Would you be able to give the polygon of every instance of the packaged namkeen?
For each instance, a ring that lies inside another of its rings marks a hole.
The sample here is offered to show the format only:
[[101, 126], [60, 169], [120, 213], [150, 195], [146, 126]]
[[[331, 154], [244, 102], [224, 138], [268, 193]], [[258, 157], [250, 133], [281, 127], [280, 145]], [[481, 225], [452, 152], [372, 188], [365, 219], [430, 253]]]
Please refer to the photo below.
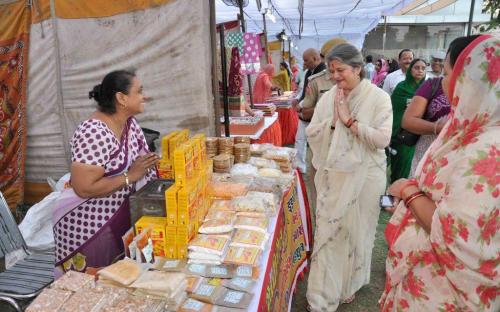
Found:
[[76, 292], [66, 301], [61, 309], [66, 312], [94, 311], [99, 311], [103, 308], [106, 303], [107, 299], [106, 293], [102, 292], [96, 292], [89, 289], [82, 289]]
[[129, 296], [124, 299], [119, 301], [112, 306], [104, 308], [104, 312], [122, 312], [145, 311], [158, 312], [163, 311], [165, 304], [163, 301], [148, 298], [140, 296]]
[[177, 148], [174, 153], [174, 160], [175, 182], [184, 187], [189, 179], [193, 178], [194, 172], [194, 167], [193, 160], [194, 156], [193, 147], [193, 143], [189, 141], [186, 141]]
[[[232, 225], [233, 221], [234, 223], [235, 216], [235, 212], [230, 210], [224, 210], [224, 207], [221, 211], [216, 208], [221, 204], [215, 204], [214, 209], [210, 209], [206, 216], [205, 217], [204, 222], [206, 222], [212, 220], [230, 220]], [[223, 201], [227, 203], [223, 206], [229, 208], [227, 209], [231, 209], [230, 202], [231, 201]]]
[[267, 177], [278, 178], [282, 176], [282, 171], [278, 169], [265, 168], [261, 168], [260, 170], [259, 168], [258, 175], [261, 177]]
[[189, 276], [186, 278], [187, 284], [186, 292], [191, 293], [202, 283], [203, 279], [203, 277], [199, 276]]
[[223, 254], [227, 247], [229, 243], [230, 239], [222, 236], [199, 234], [189, 243], [188, 250], [193, 251], [202, 252], [210, 254], [214, 254], [219, 256], [223, 255]]
[[188, 298], [180, 307], [177, 312], [212, 312], [213, 310], [213, 305], [209, 304], [190, 298]]
[[217, 182], [211, 182], [208, 187], [209, 195], [216, 198], [223, 199], [232, 199], [233, 197], [246, 195], [248, 187], [248, 184], [239, 183]]
[[260, 248], [246, 247], [229, 247], [225, 258], [223, 263], [229, 264], [242, 265], [257, 266], [259, 263], [261, 252]]
[[230, 173], [232, 177], [239, 176], [245, 176], [245, 178], [249, 176], [254, 177], [258, 175], [258, 168], [250, 164], [243, 163], [240, 163], [236, 164], [231, 168]]
[[59, 289], [45, 288], [30, 304], [25, 311], [30, 312], [47, 312], [58, 311], [69, 298], [72, 294], [72, 292]]
[[221, 286], [216, 286], [204, 283], [203, 283], [198, 286], [198, 287], [194, 292], [190, 294], [190, 297], [197, 300], [207, 303], [212, 304], [214, 304], [217, 299], [222, 295], [224, 294], [224, 292], [225, 288]]
[[91, 275], [75, 271], [68, 271], [61, 277], [52, 284], [51, 287], [63, 290], [67, 290], [75, 292], [88, 286], [92, 286], [95, 278]]
[[183, 271], [186, 265], [186, 261], [178, 259], [171, 259], [163, 257], [156, 257], [155, 262], [152, 267], [153, 269], [166, 272], [179, 272]]
[[206, 274], [207, 266], [206, 264], [199, 264], [193, 263], [187, 265], [185, 271], [186, 274], [191, 275], [202, 276], [203, 278]]
[[137, 280], [132, 283], [129, 287], [134, 288], [139, 288], [144, 290], [153, 291], [157, 291], [163, 293], [165, 297], [170, 297], [178, 288], [185, 289], [186, 287], [185, 274], [181, 273], [172, 272], [150, 271], [144, 271]]
[[255, 283], [255, 281], [250, 278], [235, 277], [230, 279], [225, 279], [222, 281], [222, 285], [227, 288], [239, 291], [243, 291], [248, 293], [252, 293], [251, 292], [254, 287]]
[[246, 265], [240, 265], [235, 268], [234, 272], [234, 276], [236, 277], [254, 279], [252, 280], [256, 280], [259, 278], [260, 270], [259, 272], [259, 267], [254, 267]]
[[252, 157], [248, 160], [248, 164], [250, 164], [260, 169], [262, 168], [279, 169], [280, 169], [280, 166], [273, 160], [260, 157]]
[[234, 275], [234, 268], [233, 266], [223, 265], [215, 265], [213, 266], [208, 266], [207, 269], [206, 276], [204, 277], [210, 278], [214, 278], [225, 279], [232, 278]]
[[233, 230], [233, 226], [234, 218], [229, 218], [231, 219], [217, 219], [211, 220], [204, 222], [202, 226], [199, 228], [198, 232], [204, 234], [214, 234], [227, 233], [232, 231]]
[[141, 273], [141, 269], [138, 263], [130, 259], [125, 258], [101, 270], [97, 273], [100, 279], [103, 278], [117, 283], [124, 286], [128, 286], [133, 282], [139, 277]]
[[219, 154], [227, 154], [231, 155], [233, 154], [233, 150], [234, 144], [233, 138], [229, 137], [219, 137], [218, 140], [218, 150]]
[[240, 309], [247, 309], [249, 306], [252, 299], [253, 295], [248, 293], [224, 288], [224, 293], [217, 298], [215, 302], [218, 305], [225, 307]]
[[238, 216], [233, 226], [237, 229], [244, 229], [262, 232], [263, 233], [267, 233], [268, 223], [268, 218], [256, 218], [250, 217]]
[[170, 158], [170, 148], [169, 144], [171, 139], [176, 136], [179, 132], [180, 131], [174, 131], [166, 135], [161, 139], [162, 155], [162, 160], [169, 160]]
[[135, 236], [134, 233], [134, 228], [132, 227], [122, 236], [122, 240], [124, 248], [124, 253], [125, 257], [129, 257], [130, 258], [131, 256], [129, 247], [133, 240]]
[[264, 250], [268, 240], [268, 234], [257, 231], [248, 230], [242, 229], [238, 229], [235, 233], [233, 238], [230, 244], [231, 247], [255, 247]]
[[277, 201], [275, 195], [272, 193], [257, 192], [253, 191], [248, 193], [244, 196], [240, 196], [233, 198], [232, 203], [234, 209], [238, 212], [251, 212], [264, 213], [270, 215], [274, 215], [276, 212]]
[[223, 256], [212, 254], [205, 253], [203, 252], [189, 251], [188, 253], [189, 263], [194, 263], [215, 264], [220, 264], [223, 260]]

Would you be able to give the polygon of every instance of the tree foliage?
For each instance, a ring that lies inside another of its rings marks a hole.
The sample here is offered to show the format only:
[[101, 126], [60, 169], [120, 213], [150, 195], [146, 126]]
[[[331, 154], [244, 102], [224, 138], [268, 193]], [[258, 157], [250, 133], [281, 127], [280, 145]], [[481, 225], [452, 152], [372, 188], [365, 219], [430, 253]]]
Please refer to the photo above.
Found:
[[485, 0], [483, 4], [483, 12], [485, 13], [489, 13], [490, 15], [490, 21], [486, 23], [476, 26], [480, 32], [486, 32], [500, 28], [500, 0]]

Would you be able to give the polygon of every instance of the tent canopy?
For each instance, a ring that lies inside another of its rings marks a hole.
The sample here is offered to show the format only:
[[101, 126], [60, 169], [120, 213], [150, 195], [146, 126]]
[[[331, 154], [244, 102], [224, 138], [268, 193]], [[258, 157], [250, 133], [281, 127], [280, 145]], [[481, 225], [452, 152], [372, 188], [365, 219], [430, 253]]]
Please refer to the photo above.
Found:
[[[256, 0], [249, 0], [249, 4], [244, 10], [248, 32], [263, 32], [263, 15], [266, 8], [271, 10], [272, 14], [276, 17], [276, 24], [266, 17], [268, 39], [275, 39], [277, 34], [284, 29], [286, 33], [297, 47], [293, 53], [300, 56], [304, 49], [311, 47], [320, 48], [323, 43], [334, 37], [341, 37], [361, 48], [365, 35], [376, 26], [382, 16], [391, 15], [414, 1], [412, 0], [357, 0], [353, 1], [339, 0], [309, 0], [305, 1], [299, 0], [261, 0], [262, 6], [259, 13]], [[239, 8], [227, 5], [221, 0], [216, 0], [216, 14], [218, 23], [234, 20], [239, 12]], [[303, 24], [302, 31], [300, 31], [300, 16], [299, 5], [303, 1]]]

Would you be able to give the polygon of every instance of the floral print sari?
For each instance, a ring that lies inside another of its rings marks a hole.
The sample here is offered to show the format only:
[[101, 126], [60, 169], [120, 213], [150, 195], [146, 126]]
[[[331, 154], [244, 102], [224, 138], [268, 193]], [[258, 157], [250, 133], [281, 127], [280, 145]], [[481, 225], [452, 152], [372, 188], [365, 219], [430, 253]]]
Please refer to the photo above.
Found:
[[500, 188], [500, 106], [499, 102], [500, 94], [499, 78], [500, 68], [500, 40], [498, 35], [484, 35], [472, 42], [460, 55], [454, 67], [450, 82], [451, 117], [446, 126], [424, 156], [416, 171], [416, 176], [420, 189], [437, 204], [433, 215], [430, 234], [419, 226], [403, 202], [398, 206], [386, 229], [386, 237], [389, 244], [389, 250], [386, 263], [386, 288], [379, 302], [383, 311], [500, 311], [500, 233]]

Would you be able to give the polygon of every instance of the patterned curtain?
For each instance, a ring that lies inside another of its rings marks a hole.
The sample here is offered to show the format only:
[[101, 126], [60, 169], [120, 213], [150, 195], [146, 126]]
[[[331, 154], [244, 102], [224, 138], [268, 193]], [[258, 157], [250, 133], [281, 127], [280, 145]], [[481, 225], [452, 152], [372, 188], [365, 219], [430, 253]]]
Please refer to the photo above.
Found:
[[24, 167], [26, 148], [26, 96], [29, 32], [31, 20], [31, 12], [25, 1], [20, 1], [10, 4], [0, 5], [0, 190], [6, 198], [10, 208], [14, 210], [16, 205], [23, 202], [24, 192]]

